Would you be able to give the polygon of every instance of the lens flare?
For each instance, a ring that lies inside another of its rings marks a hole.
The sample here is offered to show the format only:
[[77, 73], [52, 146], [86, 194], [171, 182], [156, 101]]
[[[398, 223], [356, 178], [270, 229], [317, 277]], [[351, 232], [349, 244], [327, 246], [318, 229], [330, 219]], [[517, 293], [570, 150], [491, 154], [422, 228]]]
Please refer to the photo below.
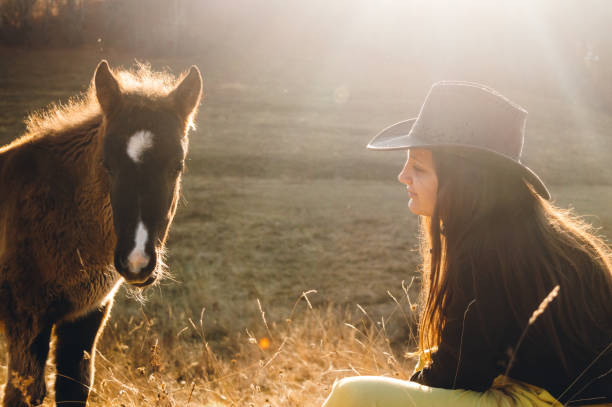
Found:
[[265, 337], [263, 337], [259, 340], [258, 344], [261, 350], [267, 350], [270, 346], [271, 343], [269, 338]]

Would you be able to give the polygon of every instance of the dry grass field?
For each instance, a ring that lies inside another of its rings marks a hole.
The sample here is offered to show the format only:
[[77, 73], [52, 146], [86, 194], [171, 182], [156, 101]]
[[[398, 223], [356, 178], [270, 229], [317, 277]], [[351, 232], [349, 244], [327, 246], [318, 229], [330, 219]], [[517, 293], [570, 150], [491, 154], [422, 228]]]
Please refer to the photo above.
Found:
[[[205, 97], [191, 142], [181, 204], [171, 232], [168, 264], [173, 277], [142, 293], [121, 289], [96, 355], [96, 378], [90, 406], [319, 406], [335, 378], [358, 374], [381, 374], [407, 378], [414, 363], [408, 356], [413, 344], [418, 298], [416, 219], [407, 211], [405, 191], [394, 179], [402, 163], [403, 153], [367, 153], [364, 146], [378, 129], [415, 114], [434, 77], [419, 73], [389, 71], [387, 75], [368, 75], [368, 70], [315, 69], [313, 64], [262, 63], [248, 68], [203, 57], [192, 59], [148, 58], [155, 69], [167, 68], [176, 73], [196, 63], [205, 77]], [[604, 236], [612, 236], [612, 116], [594, 105], [578, 103], [561, 92], [538, 93], [501, 83], [490, 83], [530, 110], [524, 159], [548, 183], [556, 203], [563, 207], [573, 207], [598, 227]], [[20, 51], [1, 49], [0, 54], [0, 144], [21, 134], [26, 113], [84, 90], [100, 57], [108, 58], [112, 65], [130, 66], [135, 56], [93, 51]], [[6, 345], [0, 337], [0, 383], [6, 380]], [[53, 369], [49, 366], [48, 384], [52, 389]], [[52, 405], [52, 392], [44, 405]]]

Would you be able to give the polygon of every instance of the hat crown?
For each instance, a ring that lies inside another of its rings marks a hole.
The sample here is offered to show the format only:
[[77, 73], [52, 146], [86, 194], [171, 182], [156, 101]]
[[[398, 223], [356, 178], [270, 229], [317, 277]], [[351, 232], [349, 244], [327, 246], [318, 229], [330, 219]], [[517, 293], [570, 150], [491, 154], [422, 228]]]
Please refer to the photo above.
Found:
[[410, 134], [418, 135], [419, 139], [433, 145], [462, 145], [490, 150], [507, 156], [516, 161], [520, 161], [524, 138], [524, 133], [527, 111], [494, 90], [483, 85], [469, 82], [443, 81], [434, 84], [428, 94]]

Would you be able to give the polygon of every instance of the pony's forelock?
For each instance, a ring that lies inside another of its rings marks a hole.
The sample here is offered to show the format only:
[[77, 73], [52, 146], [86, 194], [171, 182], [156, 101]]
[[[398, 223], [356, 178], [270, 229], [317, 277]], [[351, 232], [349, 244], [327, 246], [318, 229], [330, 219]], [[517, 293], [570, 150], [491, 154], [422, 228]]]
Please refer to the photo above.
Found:
[[119, 84], [123, 92], [128, 93], [136, 93], [151, 97], [163, 97], [168, 95], [185, 75], [181, 75], [178, 79], [166, 70], [158, 71], [152, 71], [149, 63], [137, 61], [134, 69], [128, 70], [113, 70], [113, 73]]

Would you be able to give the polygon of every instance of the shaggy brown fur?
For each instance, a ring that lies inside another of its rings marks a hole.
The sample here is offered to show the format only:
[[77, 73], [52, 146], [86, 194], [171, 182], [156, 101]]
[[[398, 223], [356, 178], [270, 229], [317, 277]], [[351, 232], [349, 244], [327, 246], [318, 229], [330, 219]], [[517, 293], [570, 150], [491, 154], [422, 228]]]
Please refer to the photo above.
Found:
[[[146, 276], [135, 276], [116, 267], [120, 219], [132, 222], [126, 214], [141, 196], [126, 203], [120, 199], [130, 194], [116, 192], [119, 184], [136, 173], [135, 169], [109, 174], [103, 162], [110, 159], [109, 153], [115, 145], [124, 152], [125, 138], [117, 135], [135, 121], [151, 126], [154, 133], [164, 133], [151, 155], [163, 165], [163, 150], [171, 146], [182, 151], [181, 164], [186, 152], [188, 131], [201, 96], [201, 77], [195, 66], [179, 82], [168, 74], [152, 72], [141, 64], [136, 71], [111, 72], [104, 60], [99, 65], [89, 90], [82, 98], [73, 100], [67, 106], [53, 106], [46, 111], [29, 117], [26, 135], [0, 149], [0, 321], [4, 326], [9, 348], [9, 381], [5, 389], [4, 406], [10, 407], [41, 404], [46, 392], [43, 371], [49, 348], [49, 341], [53, 326], [57, 340], [55, 360], [57, 365], [56, 402], [62, 405], [85, 405], [93, 375], [93, 361], [96, 340], [110, 311], [113, 296], [123, 279], [141, 285], [152, 283], [159, 272], [159, 259], [175, 209], [180, 185], [181, 171], [174, 171], [160, 191], [167, 191], [171, 199], [158, 204], [155, 196], [147, 195], [147, 199], [160, 208], [152, 222], [157, 222], [151, 269]], [[122, 112], [128, 112], [129, 120], [122, 121]], [[147, 200], [139, 211], [146, 213]], [[113, 128], [114, 134], [107, 134], [107, 128]], [[149, 176], [143, 168], [141, 176]]]

